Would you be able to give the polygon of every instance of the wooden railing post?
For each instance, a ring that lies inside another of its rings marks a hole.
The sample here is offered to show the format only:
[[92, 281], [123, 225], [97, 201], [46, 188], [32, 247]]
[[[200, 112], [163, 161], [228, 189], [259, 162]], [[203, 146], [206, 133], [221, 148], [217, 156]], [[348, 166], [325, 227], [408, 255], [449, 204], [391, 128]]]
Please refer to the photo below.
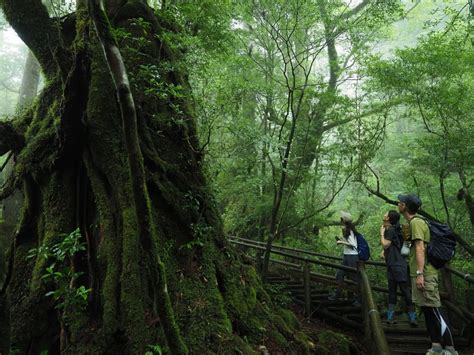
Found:
[[374, 351], [372, 343], [372, 333], [370, 328], [369, 313], [368, 314], [369, 309], [366, 296], [365, 296], [367, 292], [365, 288], [365, 284], [366, 283], [362, 282], [361, 269], [365, 267], [362, 262], [358, 262], [357, 266], [359, 278], [359, 295], [361, 302], [361, 309], [364, 328], [364, 342], [369, 348], [369, 352], [372, 353]]
[[358, 271], [361, 294], [360, 296], [363, 303], [362, 312], [363, 310], [364, 327], [368, 344], [371, 348], [371, 353], [382, 355], [389, 355], [390, 352], [383, 328], [378, 310], [373, 298], [372, 290], [370, 284], [365, 268], [364, 262], [358, 262], [357, 267]]
[[[448, 300], [452, 303], [455, 303], [454, 294], [455, 296], [454, 290], [451, 273], [446, 268], [442, 268], [440, 271], [442, 284], [441, 282], [442, 288], [445, 292], [446, 290]], [[459, 326], [459, 323], [456, 317], [453, 317], [453, 313], [449, 307], [447, 308], [448, 318], [452, 326], [457, 327]]]
[[[373, 291], [388, 293], [388, 288], [370, 284], [365, 268], [365, 265], [387, 268], [384, 262], [360, 262], [356, 269], [333, 262], [324, 261], [319, 258], [340, 261], [340, 257], [272, 244], [271, 254], [296, 260], [292, 263], [277, 259], [268, 259], [273, 263], [286, 267], [289, 272], [300, 278], [303, 270], [303, 280], [305, 303], [305, 313], [309, 315], [311, 311], [311, 291], [310, 280], [334, 286], [334, 277], [321, 273], [309, 271], [311, 264], [349, 272], [358, 272], [359, 278], [359, 284], [349, 279], [343, 287], [347, 289], [353, 289], [354, 285], [360, 289], [360, 298], [362, 305], [362, 315], [367, 343], [371, 353], [378, 354], [389, 354], [387, 341], [383, 329], [378, 310], [373, 298]], [[445, 267], [447, 276], [442, 280], [447, 292], [439, 292], [445, 306], [456, 316], [469, 326], [465, 333], [469, 338], [473, 339], [472, 327], [474, 327], [474, 288], [474, 275], [455, 269], [449, 266]], [[256, 249], [257, 268], [261, 265], [266, 247], [265, 243], [247, 239], [232, 237], [230, 242], [241, 247]], [[460, 278], [469, 284], [466, 294], [466, 303], [459, 302], [453, 303], [450, 296], [456, 291], [451, 281], [452, 274]], [[325, 315], [335, 317], [339, 322], [360, 330], [360, 324], [344, 318], [338, 317], [330, 312]]]
[[263, 252], [261, 250], [257, 249], [256, 252], [256, 269], [258, 274], [261, 274], [262, 268], [262, 258]]
[[444, 290], [447, 291], [448, 295], [449, 295], [449, 299], [453, 300], [454, 290], [451, 274], [446, 268], [442, 268], [441, 271], [442, 282]]
[[[474, 287], [469, 287], [471, 288], [466, 289], [465, 293], [466, 309], [468, 311], [474, 314], [474, 304], [473, 299], [474, 301]], [[470, 343], [474, 342], [474, 321], [473, 323], [469, 325], [468, 330], [472, 330], [466, 334], [470, 334], [469, 339], [472, 342]]]
[[305, 262], [303, 266], [303, 275], [304, 287], [305, 309], [305, 316], [308, 317], [311, 315], [311, 295], [310, 274], [310, 266], [308, 262]]

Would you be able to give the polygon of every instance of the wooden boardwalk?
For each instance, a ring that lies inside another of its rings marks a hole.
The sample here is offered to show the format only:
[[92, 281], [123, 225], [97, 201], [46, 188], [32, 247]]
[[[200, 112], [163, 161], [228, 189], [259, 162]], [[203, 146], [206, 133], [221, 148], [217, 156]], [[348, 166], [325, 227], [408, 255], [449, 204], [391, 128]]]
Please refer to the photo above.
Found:
[[[360, 286], [349, 281], [345, 286], [346, 298], [329, 301], [329, 295], [333, 293], [335, 285], [334, 272], [330, 273], [331, 269], [339, 269], [341, 265], [326, 260], [338, 260], [338, 257], [278, 246], [274, 246], [271, 253], [278, 257], [271, 260], [271, 272], [265, 280], [272, 284], [278, 284], [281, 289], [286, 291], [293, 301], [303, 307], [307, 316], [322, 319], [327, 322], [360, 333], [369, 353], [379, 355], [385, 354], [400, 355], [424, 354], [431, 345], [423, 318], [418, 319], [418, 327], [411, 327], [406, 314], [396, 314], [397, 324], [387, 324], [385, 316], [385, 302], [377, 305], [374, 300], [374, 293], [388, 293], [387, 289], [382, 286], [371, 285], [365, 271], [365, 267], [386, 267], [382, 262], [368, 262], [352, 272], [358, 272], [361, 280]], [[474, 277], [449, 268], [443, 271], [443, 287], [442, 298], [444, 315], [449, 318], [456, 348], [461, 355], [474, 355], [474, 314], [469, 310], [472, 305], [455, 303], [453, 283], [451, 279], [451, 274], [455, 275], [467, 282], [467, 292], [473, 295]], [[254, 250], [258, 269], [264, 248], [263, 243], [237, 238], [232, 240], [234, 244], [241, 245], [249, 256]], [[356, 293], [360, 294], [362, 305], [353, 305], [353, 296]], [[474, 296], [471, 301], [474, 305]]]
[[[328, 299], [333, 290], [329, 288], [321, 288], [321, 284], [313, 283], [311, 289], [311, 306], [312, 312], [311, 317], [322, 319], [331, 324], [346, 328], [356, 332], [363, 332], [362, 306], [352, 306], [353, 299], [349, 298], [341, 299], [332, 301]], [[382, 321], [382, 326], [392, 355], [425, 354], [430, 342], [423, 318], [418, 320], [418, 327], [411, 327], [408, 321], [407, 314], [396, 313], [396, 324], [386, 324], [383, 310], [380, 310]], [[284, 277], [273, 274], [267, 278], [269, 283], [281, 285], [283, 289], [287, 291], [294, 302], [304, 307], [304, 286], [302, 281], [288, 276]], [[454, 329], [454, 342], [460, 354], [474, 354], [474, 350], [470, 346], [469, 334], [466, 334], [468, 329], [464, 328], [464, 334], [461, 329]]]

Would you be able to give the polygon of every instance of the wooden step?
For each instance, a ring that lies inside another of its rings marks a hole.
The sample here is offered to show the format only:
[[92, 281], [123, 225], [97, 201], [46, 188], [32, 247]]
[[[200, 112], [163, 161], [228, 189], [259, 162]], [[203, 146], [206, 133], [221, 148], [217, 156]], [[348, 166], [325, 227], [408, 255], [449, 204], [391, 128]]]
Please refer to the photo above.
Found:
[[[329, 296], [331, 293], [332, 292], [326, 289], [315, 289], [313, 288], [309, 291], [311, 291], [311, 294], [320, 295], [325, 295]], [[296, 288], [296, 287], [291, 290], [295, 292], [296, 293], [304, 293], [304, 288], [301, 284], [300, 287]]]
[[353, 300], [330, 300], [324, 299], [326, 300], [321, 300], [315, 299], [317, 300], [313, 300], [313, 303], [319, 306], [326, 307], [335, 307], [344, 306], [342, 307], [352, 306], [352, 304]]
[[347, 314], [343, 316], [343, 318], [357, 322], [359, 323], [357, 324], [362, 324], [363, 322], [362, 316], [359, 314]]
[[[360, 333], [364, 333], [364, 326], [360, 306], [352, 306], [353, 298], [347, 299], [328, 300], [329, 295], [333, 293], [335, 289], [313, 284], [311, 286], [311, 301], [312, 317], [324, 320], [335, 325], [356, 331]], [[390, 349], [392, 355], [413, 355], [426, 354], [426, 350], [430, 347], [430, 340], [425, 325], [423, 317], [418, 320], [418, 327], [411, 327], [406, 314], [401, 312], [397, 312], [396, 317], [397, 323], [393, 324], [387, 324], [386, 319], [385, 312], [380, 311], [382, 324]], [[280, 283], [285, 285], [284, 289], [289, 292], [291, 297], [297, 305], [304, 306], [304, 289], [301, 279], [285, 277], [280, 276], [268, 279], [272, 283]], [[460, 355], [474, 355], [474, 350], [467, 350], [470, 342], [465, 337], [461, 337], [459, 330], [453, 330], [454, 343]]]
[[361, 312], [361, 307], [359, 306], [354, 306], [350, 305], [352, 306], [346, 306], [332, 307], [328, 307], [328, 310], [334, 312], [334, 313], [353, 314], [360, 314]]
[[[429, 347], [431, 342], [429, 337], [427, 333], [425, 336], [421, 335], [417, 335], [409, 336], [406, 334], [404, 335], [386, 334], [387, 342], [391, 343], [404, 344], [420, 344], [424, 345], [425, 344]], [[458, 337], [454, 336], [454, 342], [455, 346], [464, 346], [464, 347], [469, 345], [469, 340], [463, 337]]]
[[292, 281], [290, 282], [286, 282], [284, 283], [285, 287], [285, 289], [291, 289], [289, 288], [299, 289], [303, 289], [303, 284], [300, 282], [296, 281]]
[[[312, 291], [310, 294], [312, 299], [317, 300], [327, 300], [330, 295], [329, 293], [321, 293]], [[304, 290], [288, 290], [291, 294], [292, 295], [296, 297], [304, 297]]]
[[[430, 344], [416, 345], [407, 343], [403, 344], [389, 344], [391, 355], [411, 355], [426, 354], [426, 350], [430, 348]], [[457, 347], [456, 349], [460, 355], [470, 355], [474, 354], [474, 349], [470, 348], [471, 349], [461, 347]]]

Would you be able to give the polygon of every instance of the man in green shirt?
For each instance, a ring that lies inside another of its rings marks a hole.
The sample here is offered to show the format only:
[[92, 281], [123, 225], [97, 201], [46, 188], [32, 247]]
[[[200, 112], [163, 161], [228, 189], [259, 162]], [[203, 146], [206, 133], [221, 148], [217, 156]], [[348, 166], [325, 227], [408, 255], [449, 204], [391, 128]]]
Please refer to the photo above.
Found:
[[[426, 252], [426, 247], [430, 240], [430, 231], [427, 221], [416, 214], [423, 203], [418, 196], [414, 194], [398, 195], [398, 206], [400, 212], [410, 224], [411, 239], [411, 246], [409, 258], [409, 263], [412, 291], [412, 298], [414, 303], [421, 308], [425, 317], [425, 322], [432, 344], [432, 348], [428, 350], [427, 355], [438, 354], [459, 354], [455, 351], [450, 329], [439, 311], [440, 304], [438, 270], [428, 263]], [[442, 337], [446, 346], [444, 351], [441, 343]]]

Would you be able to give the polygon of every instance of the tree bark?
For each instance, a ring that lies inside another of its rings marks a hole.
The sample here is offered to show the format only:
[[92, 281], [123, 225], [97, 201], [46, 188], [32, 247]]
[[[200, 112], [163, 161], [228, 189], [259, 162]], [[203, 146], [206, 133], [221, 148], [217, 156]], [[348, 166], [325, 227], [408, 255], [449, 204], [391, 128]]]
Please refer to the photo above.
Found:
[[149, 256], [153, 263], [158, 266], [156, 277], [159, 281], [157, 289], [157, 297], [162, 302], [158, 309], [158, 314], [162, 321], [163, 327], [170, 350], [174, 354], [187, 354], [188, 350], [182, 339], [175, 321], [175, 316], [170, 303], [166, 278], [165, 269], [160, 257], [156, 252], [157, 235], [152, 223], [152, 213], [149, 201], [150, 197], [146, 185], [145, 172], [142, 153], [139, 144], [137, 125], [137, 117], [134, 100], [132, 95], [127, 72], [119, 49], [112, 35], [108, 19], [103, 8], [103, 2], [99, 0], [89, 0], [89, 10], [92, 15], [97, 35], [102, 46], [108, 67], [116, 89], [121, 114], [125, 145], [128, 157], [129, 170], [132, 184], [136, 218], [141, 221], [137, 226], [137, 235], [145, 249], [149, 249]]
[[[55, 74], [44, 56], [40, 66], [49, 68], [47, 84], [35, 104], [33, 114], [15, 120], [9, 129], [26, 140], [19, 148], [14, 173], [24, 184], [25, 202], [15, 240], [8, 280], [0, 292], [0, 304], [10, 304], [8, 313], [14, 316], [9, 330], [0, 329], [0, 338], [11, 336], [12, 347], [23, 353], [61, 353], [144, 354], [154, 344], [171, 353], [185, 353], [173, 344], [173, 327], [177, 327], [189, 352], [212, 354], [228, 353], [238, 349], [248, 355], [269, 338], [277, 342], [283, 352], [309, 353], [308, 342], [303, 334], [289, 326], [280, 315], [286, 312], [273, 306], [261, 285], [252, 266], [243, 263], [225, 237], [215, 201], [209, 190], [204, 172], [186, 74], [177, 63], [181, 56], [163, 39], [169, 18], [161, 19], [142, 1], [128, 1], [115, 9], [112, 26], [130, 34], [120, 39], [124, 65], [120, 74], [129, 73], [131, 93], [120, 84], [115, 87], [99, 42], [91, 33], [89, 14], [82, 7], [77, 10], [72, 60]], [[41, 281], [46, 264], [39, 259], [25, 258], [32, 248], [51, 245], [79, 227], [86, 250], [77, 254], [70, 266], [82, 275], [72, 287], [92, 288], [86, 311], [71, 307], [63, 312], [54, 312], [54, 302], [44, 295], [53, 287]], [[24, 24], [11, 21], [20, 32]], [[162, 82], [157, 86], [152, 83], [158, 76]], [[2, 7], [11, 5], [11, 1], [2, 1]], [[50, 20], [40, 15], [38, 22]], [[117, 88], [121, 98], [115, 100]], [[173, 313], [177, 319], [166, 318]], [[161, 93], [168, 88], [179, 88]]]

